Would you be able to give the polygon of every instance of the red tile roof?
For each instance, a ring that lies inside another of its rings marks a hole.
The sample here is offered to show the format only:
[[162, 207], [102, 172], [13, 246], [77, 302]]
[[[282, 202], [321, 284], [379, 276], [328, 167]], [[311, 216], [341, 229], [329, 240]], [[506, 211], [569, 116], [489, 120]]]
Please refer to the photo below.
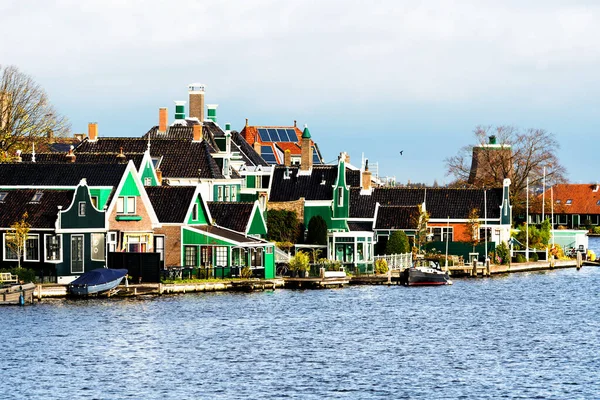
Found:
[[283, 153], [286, 150], [290, 150], [291, 155], [301, 155], [301, 147], [297, 143], [289, 142], [276, 142], [277, 147], [279, 147]]
[[[553, 187], [554, 209], [554, 213], [565, 214], [600, 214], [600, 185], [592, 184], [558, 184]], [[551, 193], [550, 189], [547, 189], [545, 195], [547, 207], [546, 212], [550, 212], [548, 206], [550, 199]]]
[[[299, 142], [301, 141], [302, 131], [298, 128], [294, 126], [245, 126], [240, 133], [251, 146], [256, 140], [260, 143], [268, 143], [266, 142], [262, 142], [258, 133], [258, 129], [294, 129]], [[275, 142], [278, 143], [283, 143], [281, 142]]]

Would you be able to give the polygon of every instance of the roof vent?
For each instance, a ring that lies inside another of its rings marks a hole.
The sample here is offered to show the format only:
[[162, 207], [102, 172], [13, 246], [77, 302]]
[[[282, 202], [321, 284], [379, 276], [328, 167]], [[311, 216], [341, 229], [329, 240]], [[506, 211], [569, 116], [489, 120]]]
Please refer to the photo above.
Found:
[[69, 151], [66, 155], [65, 157], [67, 161], [72, 163], [75, 162], [76, 158], [75, 154], [73, 152], [74, 147], [71, 144]]
[[288, 166], [286, 166], [284, 172], [284, 179], [290, 179], [290, 170]]
[[126, 161], [126, 157], [124, 153], [123, 152], [123, 147], [120, 147], [120, 152], [116, 155], [117, 159], [121, 162], [125, 162]]
[[321, 183], [319, 184], [324, 185], [326, 184], [326, 180], [325, 179], [324, 172], [322, 175]]

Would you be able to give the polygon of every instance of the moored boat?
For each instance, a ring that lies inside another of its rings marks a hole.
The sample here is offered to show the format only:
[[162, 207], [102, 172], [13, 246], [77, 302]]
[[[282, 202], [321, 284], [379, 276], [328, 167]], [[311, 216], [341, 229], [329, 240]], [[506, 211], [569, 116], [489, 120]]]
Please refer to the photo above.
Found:
[[78, 278], [69, 284], [69, 293], [73, 295], [84, 296], [109, 292], [117, 287], [128, 272], [128, 269], [116, 269], [98, 268], [83, 274]]
[[29, 304], [33, 303], [33, 296], [35, 287], [35, 283], [28, 283], [26, 284], [17, 284], [4, 287], [0, 288], [0, 305], [20, 305]]
[[447, 271], [443, 271], [440, 267], [438, 262], [434, 260], [419, 260], [411, 267], [404, 270], [401, 274], [401, 283], [408, 286], [430, 286], [445, 285], [450, 283], [449, 275]]

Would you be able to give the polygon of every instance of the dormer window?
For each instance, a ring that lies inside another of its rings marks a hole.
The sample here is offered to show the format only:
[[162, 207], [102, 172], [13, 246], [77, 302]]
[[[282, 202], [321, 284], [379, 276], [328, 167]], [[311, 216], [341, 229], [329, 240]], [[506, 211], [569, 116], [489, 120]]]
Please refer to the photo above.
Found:
[[36, 192], [33, 197], [31, 201], [29, 202], [34, 203], [39, 203], [43, 194], [42, 192]]
[[567, 199], [566, 202], [567, 205], [571, 205], [572, 203], [572, 199]]
[[600, 207], [600, 200], [598, 200], [596, 204], [597, 205], [599, 205]]
[[7, 195], [7, 192], [0, 192], [0, 202], [4, 202], [5, 199]]
[[78, 205], [78, 216], [81, 217], [85, 217], [86, 215], [86, 202], [79, 202]]
[[194, 204], [192, 211], [192, 220], [197, 221], [198, 221], [198, 203]]
[[557, 199], [556, 202], [556, 204], [561, 204], [561, 200], [559, 199]]
[[337, 190], [337, 201], [338, 207], [342, 207], [344, 203], [343, 194], [343, 188], [341, 187], [340, 186]]
[[290, 172], [289, 167], [286, 166], [285, 170], [284, 171], [284, 179], [289, 179], [290, 177]]

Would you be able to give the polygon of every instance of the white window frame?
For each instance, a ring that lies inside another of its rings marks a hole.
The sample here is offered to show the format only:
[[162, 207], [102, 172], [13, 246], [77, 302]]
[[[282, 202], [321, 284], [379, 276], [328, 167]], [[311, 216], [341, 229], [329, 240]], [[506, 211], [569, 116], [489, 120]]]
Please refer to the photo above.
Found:
[[[136, 201], [136, 197], [131, 196], [127, 196], [126, 199], [126, 214], [136, 214], [136, 205], [137, 207]], [[132, 201], [133, 209], [131, 210], [129, 206], [130, 206], [130, 201]]]
[[33, 239], [37, 240], [37, 259], [28, 259], [27, 256], [27, 244], [25, 244], [25, 246], [23, 254], [23, 261], [30, 262], [39, 262], [40, 260], [40, 253], [39, 244], [40, 246], [39, 234], [29, 234], [27, 238], [26, 242], [31, 239]]
[[[107, 248], [107, 253], [110, 252], [114, 252], [118, 251], [118, 232], [114, 231], [109, 231], [107, 234], [107, 238], [106, 242]], [[111, 245], [114, 245], [114, 250], [111, 251]]]
[[192, 214], [192, 220], [194, 221], [198, 221], [199, 215], [198, 203], [196, 203], [193, 205]]
[[231, 201], [237, 201], [237, 186], [233, 185], [232, 187], [231, 185]]
[[342, 187], [338, 187], [337, 190], [337, 203], [338, 207], [343, 207], [344, 203], [344, 190]]
[[4, 233], [3, 236], [3, 261], [18, 261], [19, 255], [17, 254], [16, 258], [13, 259], [7, 258], [7, 252], [6, 235], [11, 236], [7, 234], [9, 233]]
[[149, 177], [145, 177], [144, 180], [144, 186], [151, 186], [152, 184], [152, 179]]
[[[85, 217], [86, 215], [86, 203], [85, 201], [82, 201], [78, 202], [78, 216], [81, 217]], [[82, 208], [83, 205], [83, 210]]]
[[217, 201], [223, 201], [223, 186], [218, 186], [217, 189]]
[[[45, 234], [44, 237], [44, 262], [47, 263], [58, 263], [63, 262], [63, 249], [64, 245], [63, 240], [63, 235], [61, 234]], [[47, 238], [50, 237], [60, 237], [59, 258], [56, 260], [52, 260], [48, 259], [47, 244]]]
[[119, 196], [117, 200], [117, 214], [124, 214], [125, 212], [125, 197]]
[[230, 188], [229, 186], [225, 186], [224, 193], [224, 200], [226, 201], [230, 201]]
[[[71, 235], [70, 248], [71, 253], [70, 256], [71, 261], [70, 262], [70, 272], [73, 274], [81, 274], [85, 272], [85, 236], [82, 234], [73, 234], [75, 235]], [[82, 252], [82, 271], [73, 271], [73, 264], [74, 258], [72, 253], [73, 245], [72, 247], [73, 239], [77, 237], [81, 237], [82, 239], [82, 244], [81, 248]]]
[[[91, 260], [94, 261], [105, 261], [106, 255], [106, 239], [103, 233], [91, 233], [90, 236], [90, 252]], [[103, 258], [94, 258], [94, 254], [93, 250], [94, 246], [94, 236], [99, 236], [97, 235], [102, 236], [102, 237], [104, 241], [104, 245], [102, 246], [104, 249], [105, 254]]]
[[[226, 246], [215, 246], [214, 248], [215, 260], [215, 266], [227, 266], [228, 262], [227, 260], [228, 258], [228, 254], [229, 248]], [[224, 261], [223, 262], [223, 257], [224, 257]]]

